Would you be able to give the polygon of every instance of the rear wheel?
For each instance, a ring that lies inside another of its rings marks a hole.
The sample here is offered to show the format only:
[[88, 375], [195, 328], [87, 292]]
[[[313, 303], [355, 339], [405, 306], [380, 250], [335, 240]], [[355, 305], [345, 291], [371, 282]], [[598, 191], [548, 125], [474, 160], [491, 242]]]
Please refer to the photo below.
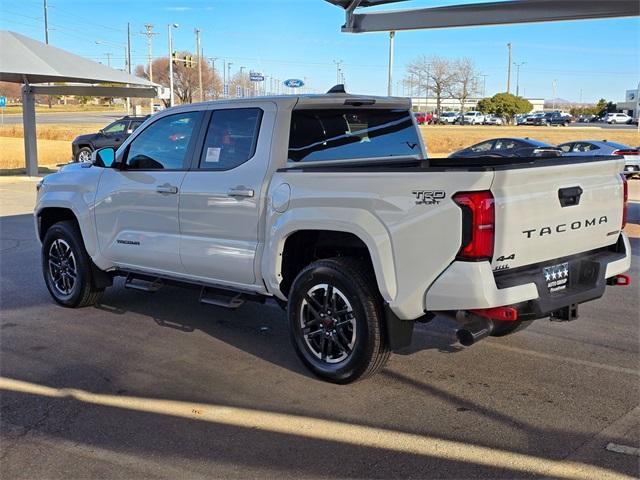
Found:
[[371, 375], [384, 366], [390, 353], [382, 325], [384, 318], [380, 297], [373, 278], [361, 261], [349, 258], [334, 258], [314, 262], [301, 271], [294, 281], [288, 297], [288, 313], [291, 338], [295, 351], [303, 363], [316, 375], [331, 382], [344, 384]]
[[54, 224], [47, 230], [42, 245], [42, 266], [45, 283], [51, 295], [56, 302], [64, 306], [76, 308], [95, 304], [99, 299], [104, 289], [95, 288], [93, 284], [91, 260], [86, 251], [77, 225], [71, 221], [65, 221]]

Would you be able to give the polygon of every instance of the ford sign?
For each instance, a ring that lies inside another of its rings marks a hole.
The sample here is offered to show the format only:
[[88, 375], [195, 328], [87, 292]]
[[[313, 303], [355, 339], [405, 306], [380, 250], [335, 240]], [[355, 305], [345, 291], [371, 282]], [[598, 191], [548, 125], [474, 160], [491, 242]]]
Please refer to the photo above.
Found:
[[304, 82], [302, 80], [298, 79], [288, 79], [283, 82], [283, 83], [286, 87], [293, 88], [299, 88], [303, 86], [304, 86]]

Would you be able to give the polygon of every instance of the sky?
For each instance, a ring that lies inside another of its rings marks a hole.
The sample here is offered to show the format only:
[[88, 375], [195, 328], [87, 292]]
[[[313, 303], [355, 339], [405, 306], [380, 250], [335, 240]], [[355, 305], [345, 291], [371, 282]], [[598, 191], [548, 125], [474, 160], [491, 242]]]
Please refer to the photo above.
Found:
[[[336, 62], [341, 62], [348, 92], [385, 95], [387, 87], [388, 33], [346, 34], [339, 30], [345, 19], [343, 10], [321, 0], [48, 0], [49, 44], [106, 64], [109, 52], [112, 67], [123, 68], [127, 21], [131, 23], [133, 65], [146, 63], [146, 38], [141, 34], [146, 23], [154, 24], [153, 56], [166, 56], [168, 51], [167, 24], [180, 24], [174, 31], [174, 49], [195, 51], [195, 28], [201, 29], [201, 41], [205, 57], [217, 57], [215, 68], [221, 73], [223, 60], [230, 63], [233, 74], [242, 66], [282, 80], [289, 78], [305, 79], [310, 91], [324, 92], [336, 83]], [[507, 42], [513, 43], [513, 62], [525, 63], [520, 70], [520, 94], [532, 98], [552, 98], [556, 83], [556, 96], [574, 102], [594, 102], [601, 98], [623, 102], [626, 90], [636, 88], [640, 79], [640, 18], [614, 19], [397, 32], [395, 43], [394, 94], [404, 95], [400, 85], [407, 64], [420, 55], [438, 55], [452, 59], [470, 57], [486, 82], [486, 95], [506, 91], [508, 57]], [[44, 41], [43, 0], [0, 0], [0, 28], [14, 31]], [[479, 0], [415, 0], [407, 3], [406, 7], [431, 6], [475, 2]], [[385, 9], [406, 8], [401, 2]], [[514, 67], [512, 81], [515, 90], [516, 74]]]

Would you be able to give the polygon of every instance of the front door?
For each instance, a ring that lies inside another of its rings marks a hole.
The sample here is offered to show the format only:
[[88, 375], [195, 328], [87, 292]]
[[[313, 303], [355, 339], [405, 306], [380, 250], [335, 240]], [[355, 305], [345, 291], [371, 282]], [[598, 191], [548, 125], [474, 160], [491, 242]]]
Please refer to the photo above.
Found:
[[180, 254], [186, 273], [214, 283], [243, 286], [254, 285], [256, 278], [254, 269], [259, 236], [259, 216], [264, 206], [263, 185], [269, 162], [271, 138], [276, 111], [275, 103], [261, 102], [253, 106], [238, 108], [221, 108], [212, 112], [200, 157], [192, 170], [188, 172], [182, 184], [180, 204], [180, 226], [182, 236]]
[[122, 159], [123, 165], [121, 169], [106, 169], [101, 177], [96, 196], [95, 214], [99, 245], [103, 255], [120, 267], [167, 273], [183, 273], [179, 257], [179, 233], [178, 210], [180, 189], [190, 162], [200, 117], [200, 112], [187, 112], [161, 117], [143, 129], [124, 150]]

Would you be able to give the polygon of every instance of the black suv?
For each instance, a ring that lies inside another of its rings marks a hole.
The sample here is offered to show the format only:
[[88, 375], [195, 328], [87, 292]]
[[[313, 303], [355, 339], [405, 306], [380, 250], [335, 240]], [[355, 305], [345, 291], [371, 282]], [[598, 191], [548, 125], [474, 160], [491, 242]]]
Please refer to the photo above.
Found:
[[93, 151], [104, 147], [112, 147], [117, 149], [132, 132], [146, 120], [148, 116], [126, 116], [110, 124], [96, 133], [81, 135], [75, 138], [72, 143], [72, 157], [75, 162], [89, 161]]
[[571, 121], [570, 117], [568, 117], [559, 112], [550, 112], [543, 115], [535, 115], [531, 117], [527, 118], [526, 124], [539, 126], [544, 125], [557, 125], [568, 126]]

